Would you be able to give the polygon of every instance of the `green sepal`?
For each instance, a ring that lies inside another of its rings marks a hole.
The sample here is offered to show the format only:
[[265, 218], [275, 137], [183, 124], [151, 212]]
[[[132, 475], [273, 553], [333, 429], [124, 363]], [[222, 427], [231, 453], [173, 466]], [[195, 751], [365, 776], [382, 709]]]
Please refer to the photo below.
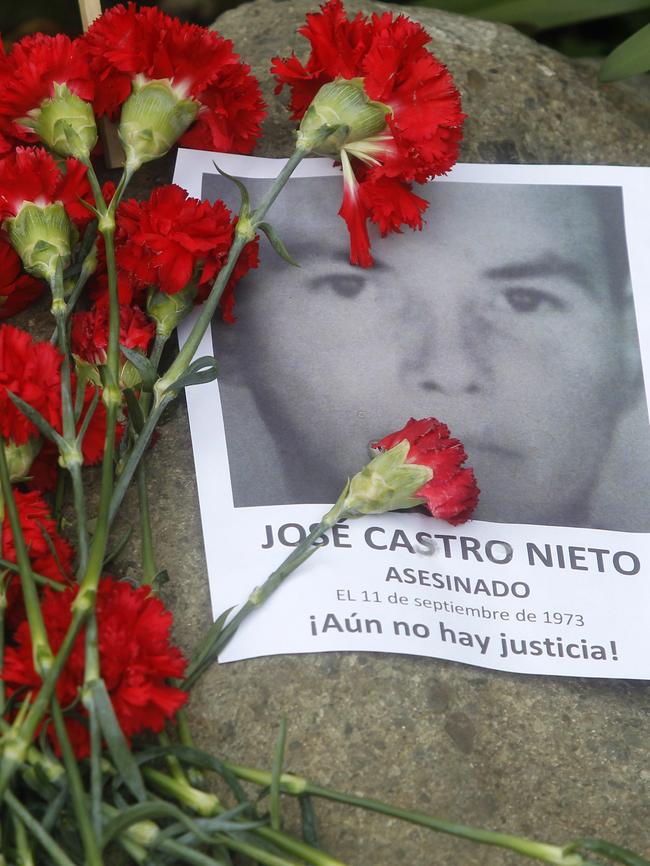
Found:
[[22, 119], [23, 123], [33, 129], [49, 149], [64, 157], [73, 157], [83, 161], [88, 159], [97, 142], [97, 130], [92, 105], [70, 91], [66, 84], [54, 83], [53, 87], [54, 95], [42, 101], [39, 107], [30, 113], [31, 117]]
[[296, 267], [301, 267], [299, 263], [289, 254], [283, 242], [269, 223], [263, 222], [258, 225], [258, 229], [262, 231], [267, 237], [273, 248], [280, 257], [290, 264]]
[[70, 220], [63, 205], [59, 201], [41, 207], [31, 202], [25, 202], [15, 217], [7, 219], [4, 224], [9, 236], [10, 242], [20, 257], [27, 272], [34, 276], [51, 282], [55, 275], [59, 260], [64, 270], [70, 264], [72, 251], [77, 240], [77, 232]]
[[142, 74], [134, 76], [132, 93], [122, 106], [118, 133], [124, 148], [126, 159], [126, 171], [130, 176], [142, 165], [165, 155], [196, 118], [200, 106], [196, 100], [183, 98], [173, 86], [170, 79], [147, 80]]
[[103, 679], [98, 679], [92, 685], [90, 691], [90, 698], [94, 703], [100, 726], [110, 754], [124, 782], [136, 799], [143, 802], [146, 798], [146, 791], [140, 770], [127, 743], [126, 739], [117, 719], [114, 710], [110, 697]]
[[434, 472], [430, 467], [406, 461], [410, 446], [406, 439], [389, 449], [376, 455], [366, 466], [350, 480], [346, 498], [342, 506], [343, 511], [349, 514], [377, 514], [400, 509], [406, 509], [422, 504], [423, 499], [414, 494], [432, 478]]

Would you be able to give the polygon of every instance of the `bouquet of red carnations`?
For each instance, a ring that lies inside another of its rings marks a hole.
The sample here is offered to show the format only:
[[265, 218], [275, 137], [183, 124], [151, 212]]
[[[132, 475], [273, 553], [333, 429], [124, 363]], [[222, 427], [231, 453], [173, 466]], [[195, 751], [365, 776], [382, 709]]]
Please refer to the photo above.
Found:
[[[290, 86], [293, 117], [300, 122], [295, 151], [263, 200], [254, 209], [242, 184], [240, 212], [190, 198], [177, 186], [158, 187], [145, 202], [126, 198], [129, 181], [142, 165], [165, 155], [176, 142], [195, 148], [251, 153], [265, 112], [257, 82], [218, 33], [174, 21], [153, 8], [117, 7], [97, 20], [83, 38], [31, 36], [0, 57], [0, 319], [10, 318], [47, 290], [51, 298], [53, 336], [44, 342], [9, 324], [0, 325], [0, 756], [0, 863], [98, 864], [118, 845], [131, 863], [231, 864], [240, 855], [257, 864], [334, 866], [340, 862], [317, 847], [312, 799], [326, 797], [563, 866], [586, 864], [589, 849], [622, 863], [646, 863], [641, 858], [597, 840], [581, 840], [564, 848], [464, 826], [317, 786], [283, 771], [284, 730], [270, 772], [239, 766], [194, 748], [183, 709], [192, 684], [215, 659], [239, 626], [317, 547], [312, 542], [341, 518], [424, 505], [436, 516], [458, 524], [469, 517], [479, 491], [461, 443], [436, 419], [415, 420], [376, 443], [373, 460], [346, 484], [340, 498], [310, 535], [234, 614], [220, 617], [189, 662], [171, 641], [172, 614], [162, 604], [152, 546], [144, 458], [164, 409], [188, 386], [216, 377], [216, 360], [193, 356], [216, 310], [233, 322], [234, 285], [256, 262], [261, 232], [281, 256], [291, 258], [264, 216], [299, 162], [311, 153], [329, 155], [341, 163], [345, 190], [340, 212], [350, 232], [352, 264], [371, 266], [368, 220], [385, 233], [421, 225], [425, 203], [411, 187], [449, 169], [456, 160], [462, 127], [459, 95], [447, 71], [425, 48], [428, 38], [421, 26], [393, 14], [348, 20], [338, 0], [332, 0], [300, 30], [312, 43], [309, 60], [273, 60], [279, 87]], [[138, 487], [142, 532], [141, 580], [137, 583], [115, 576], [111, 523], [132, 480]], [[100, 185], [92, 161], [97, 145], [97, 116], [116, 121], [125, 157], [120, 183]], [[163, 352], [178, 323], [197, 304], [203, 305], [184, 347], [162, 371]], [[299, 797], [303, 819], [301, 839], [282, 829], [281, 803], [284, 796]], [[84, 467], [101, 464], [98, 502], [91, 514]], [[230, 803], [210, 791], [210, 774], [220, 777]], [[75, 545], [62, 532], [65, 517]]]

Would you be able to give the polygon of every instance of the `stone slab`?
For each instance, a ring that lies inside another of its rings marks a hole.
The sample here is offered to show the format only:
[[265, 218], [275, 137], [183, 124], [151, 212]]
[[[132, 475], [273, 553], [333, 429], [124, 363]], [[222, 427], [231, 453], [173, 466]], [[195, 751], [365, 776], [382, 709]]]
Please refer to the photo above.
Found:
[[[290, 769], [317, 782], [420, 809], [441, 817], [561, 843], [578, 836], [596, 835], [650, 853], [648, 732], [650, 693], [646, 684], [510, 675], [445, 662], [400, 656], [349, 653], [259, 659], [214, 667], [194, 691], [189, 711], [198, 744], [242, 763], [270, 767], [279, 718], [288, 718], [287, 764]], [[464, 161], [639, 164], [647, 161], [650, 112], [646, 87], [596, 86], [593, 67], [574, 64], [507, 27], [428, 10], [408, 8], [433, 36], [432, 48], [449, 67], [462, 90], [469, 119], [462, 155]], [[184, 404], [180, 404], [167, 416], [151, 462], [150, 489], [158, 564], [172, 575], [164, 594], [175, 610], [178, 639], [189, 652], [211, 620], [192, 455]], [[450, 862], [502, 866], [522, 861], [497, 849], [482, 848], [344, 808], [327, 805], [321, 809], [323, 847], [355, 866], [431, 866]], [[305, 2], [258, 0], [222, 15], [217, 24], [264, 82], [268, 100], [273, 99], [267, 73], [269, 59], [302, 44], [293, 31], [311, 5]], [[280, 156], [290, 152], [292, 137], [281, 102], [273, 101], [260, 154]], [[154, 180], [169, 179], [170, 163], [163, 163], [140, 180], [135, 190], [143, 194]], [[137, 574], [137, 533], [122, 560], [122, 571]], [[128, 498], [121, 524], [137, 522], [134, 497]], [[376, 3], [349, 3], [353, 11], [387, 9]]]

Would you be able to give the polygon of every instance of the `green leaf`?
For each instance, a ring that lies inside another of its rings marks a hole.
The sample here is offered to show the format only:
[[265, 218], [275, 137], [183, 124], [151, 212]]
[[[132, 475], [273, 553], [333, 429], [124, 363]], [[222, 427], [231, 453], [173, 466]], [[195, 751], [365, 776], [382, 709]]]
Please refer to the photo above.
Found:
[[55, 443], [59, 447], [65, 444], [65, 440], [60, 436], [43, 416], [38, 411], [12, 392], [7, 389], [7, 393], [14, 404], [37, 428], [44, 437]]
[[250, 199], [248, 191], [243, 182], [219, 168], [216, 162], [212, 161], [217, 171], [223, 176], [235, 184], [239, 190], [241, 198], [241, 202], [239, 214], [239, 218], [247, 218], [250, 214]]
[[296, 267], [300, 267], [300, 264], [296, 260], [291, 257], [286, 248], [286, 247], [273, 228], [269, 223], [263, 222], [258, 225], [258, 227], [267, 237], [276, 253], [283, 259], [290, 264]]
[[497, 2], [483, 3], [477, 10], [471, 10], [473, 15], [489, 20], [515, 24], [526, 24], [541, 30], [584, 21], [650, 8], [650, 0], [503, 0]]
[[[228, 767], [216, 757], [193, 747], [178, 745], [170, 745], [168, 746], [157, 746], [138, 753], [135, 759], [139, 765], [164, 757], [171, 756], [177, 757], [184, 764], [215, 772], [220, 775], [231, 790], [238, 802], [248, 808], [250, 803], [246, 793], [236, 777]], [[114, 787], [120, 783], [116, 778], [113, 782]]]
[[280, 730], [275, 748], [272, 771], [270, 794], [270, 804], [271, 826], [273, 830], [281, 830], [281, 804], [280, 800], [281, 790], [281, 778], [283, 768], [287, 726], [285, 717], [282, 717], [280, 724]]
[[618, 863], [625, 864], [625, 866], [650, 866], [650, 861], [640, 856], [629, 850], [599, 839], [586, 838], [578, 840], [567, 847], [567, 852], [586, 850], [602, 855], [611, 860]]
[[[202, 831], [198, 825], [175, 805], [161, 800], [141, 803], [123, 810], [107, 824], [103, 832], [102, 843], [102, 848], [116, 836], [124, 832], [135, 823], [146, 820], [151, 820], [162, 817], [171, 817], [184, 827], [189, 829], [201, 841], [209, 844], [212, 840], [210, 836]], [[158, 841], [157, 837], [153, 840], [154, 847]]]
[[300, 807], [302, 827], [302, 833], [304, 841], [313, 847], [319, 848], [317, 820], [311, 796], [306, 794], [301, 794], [298, 798]]
[[114, 763], [124, 782], [135, 797], [142, 802], [146, 799], [145, 786], [137, 763], [128, 745], [115, 714], [104, 680], [98, 679], [91, 688], [91, 695], [105, 740]]
[[215, 359], [209, 356], [204, 356], [192, 362], [187, 369], [173, 384], [173, 390], [176, 392], [188, 386], [207, 383], [216, 380], [218, 373], [218, 365]]
[[129, 388], [124, 390], [124, 394], [128, 413], [128, 417], [134, 430], [138, 435], [142, 431], [145, 421], [140, 404], [132, 389]]
[[606, 82], [618, 80], [634, 75], [642, 73], [650, 69], [650, 24], [647, 25], [624, 41], [613, 50], [605, 60], [600, 70], [599, 77], [601, 81]]
[[120, 344], [120, 351], [138, 372], [141, 378], [144, 389], [148, 391], [152, 389], [157, 377], [157, 371], [149, 358], [139, 351], [128, 348]]
[[217, 619], [207, 631], [196, 650], [187, 671], [186, 677], [182, 684], [183, 690], [190, 690], [197, 678], [214, 659], [214, 647], [221, 634], [229, 616], [234, 606], [221, 613]]
[[99, 401], [99, 389], [96, 388], [77, 435], [77, 444], [79, 448], [81, 448], [84, 438]]

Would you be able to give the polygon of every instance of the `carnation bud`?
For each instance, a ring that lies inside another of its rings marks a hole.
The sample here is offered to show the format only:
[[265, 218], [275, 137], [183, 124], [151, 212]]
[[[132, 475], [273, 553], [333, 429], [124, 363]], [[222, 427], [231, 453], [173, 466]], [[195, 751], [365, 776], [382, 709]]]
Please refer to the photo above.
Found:
[[189, 313], [193, 306], [194, 299], [197, 293], [196, 285], [191, 283], [179, 292], [170, 294], [160, 291], [153, 291], [149, 296], [147, 302], [147, 315], [156, 322], [157, 334], [164, 337], [169, 337], [182, 319]]
[[40, 451], [42, 444], [42, 440], [38, 437], [30, 437], [23, 445], [17, 445], [11, 440], [5, 441], [0, 447], [4, 447], [5, 458], [7, 465], [11, 482], [16, 482], [21, 481], [27, 477], [30, 469], [34, 460]]
[[27, 272], [34, 276], [51, 282], [56, 272], [57, 263], [60, 259], [63, 270], [69, 265], [76, 233], [62, 203], [52, 203], [42, 207], [32, 202], [25, 202], [15, 217], [6, 219], [4, 225], [7, 231], [12, 245], [20, 257]]
[[30, 112], [28, 117], [21, 119], [20, 123], [34, 131], [49, 149], [64, 157], [70, 156], [86, 162], [97, 142], [97, 130], [92, 105], [69, 90], [66, 84], [54, 83], [54, 97], [43, 100], [39, 107]]
[[184, 98], [179, 89], [172, 86], [170, 79], [147, 80], [143, 75], [136, 75], [133, 80], [133, 91], [122, 107], [119, 129], [119, 135], [125, 150], [127, 171], [132, 173], [145, 163], [163, 156], [194, 121], [199, 109], [199, 103], [191, 99]]
[[393, 447], [376, 455], [364, 468], [352, 478], [332, 511], [340, 515], [377, 514], [400, 509], [407, 509], [422, 504], [425, 500], [416, 494], [433, 476], [433, 471], [429, 466], [406, 462], [410, 447], [409, 442], [405, 439]]
[[[348, 80], [337, 78], [336, 80], [322, 86], [312, 101], [301, 122], [297, 138], [297, 147], [328, 156], [336, 156], [345, 145], [368, 139], [384, 130], [386, 126], [386, 116], [392, 111], [387, 105], [370, 99], [364, 91], [362, 77]], [[334, 131], [326, 139], [322, 139], [322, 127], [334, 127]]]

